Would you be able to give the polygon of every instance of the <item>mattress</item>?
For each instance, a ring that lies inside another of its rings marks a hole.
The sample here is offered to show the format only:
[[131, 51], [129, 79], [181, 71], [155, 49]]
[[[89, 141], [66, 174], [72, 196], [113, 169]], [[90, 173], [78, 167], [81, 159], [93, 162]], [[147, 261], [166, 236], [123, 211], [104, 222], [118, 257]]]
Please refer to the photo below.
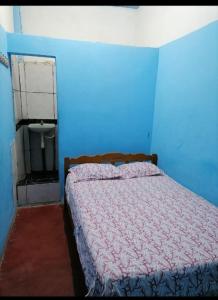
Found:
[[218, 295], [218, 208], [204, 199], [184, 187], [166, 175], [150, 176], [128, 179], [96, 180], [73, 183], [71, 174], [68, 174], [65, 187], [67, 200], [70, 208], [75, 227], [74, 232], [81, 264], [83, 269], [88, 290], [87, 296], [181, 296]]

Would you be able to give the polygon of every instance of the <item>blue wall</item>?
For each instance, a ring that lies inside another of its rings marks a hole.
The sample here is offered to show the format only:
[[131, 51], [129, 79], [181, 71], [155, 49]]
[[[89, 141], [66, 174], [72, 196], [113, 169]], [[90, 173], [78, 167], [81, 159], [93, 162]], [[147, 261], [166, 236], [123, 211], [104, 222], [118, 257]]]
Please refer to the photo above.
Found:
[[[159, 156], [159, 166], [178, 181], [215, 204], [218, 205], [218, 61], [218, 22], [214, 22], [199, 30], [164, 46], [159, 49], [109, 45], [99, 43], [81, 42], [15, 34], [7, 34], [0, 26], [0, 51], [18, 54], [49, 56], [56, 57], [59, 136], [59, 164], [63, 192], [63, 160], [65, 156], [76, 156], [84, 154], [92, 154], [116, 151], [125, 152], [156, 152]], [[0, 114], [0, 187], [1, 198], [0, 205], [0, 254], [1, 254], [15, 210], [12, 191], [11, 143], [14, 137], [14, 127], [10, 71], [0, 64], [0, 103], [1, 107]], [[19, 16], [19, 8], [13, 10], [17, 21], [16, 31], [20, 33]]]
[[84, 42], [14, 34], [8, 34], [8, 51], [12, 53], [39, 55], [56, 57], [59, 137], [59, 165], [63, 191], [63, 164], [65, 156], [75, 156], [111, 152], [141, 152], [150, 153], [155, 87], [158, 58], [158, 49], [104, 44], [100, 43]]
[[159, 166], [164, 169], [167, 173], [179, 182], [218, 206], [218, 22], [216, 21], [203, 28], [164, 46], [159, 49], [159, 60], [155, 102], [152, 144], [151, 151], [159, 154]]
[[[13, 103], [12, 98], [12, 89], [11, 84], [10, 69], [6, 67], [0, 63], [0, 130], [0, 258], [3, 252], [5, 243], [12, 220], [15, 213], [15, 205], [13, 197], [12, 178], [12, 165], [11, 146], [14, 135]], [[0, 52], [7, 56], [7, 38], [6, 33], [0, 25]]]

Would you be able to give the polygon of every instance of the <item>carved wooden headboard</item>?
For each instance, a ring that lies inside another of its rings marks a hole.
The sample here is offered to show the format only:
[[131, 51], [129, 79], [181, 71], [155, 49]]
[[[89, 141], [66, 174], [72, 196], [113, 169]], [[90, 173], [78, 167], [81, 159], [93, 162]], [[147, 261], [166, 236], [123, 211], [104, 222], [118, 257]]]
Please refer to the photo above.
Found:
[[114, 164], [118, 162], [127, 163], [135, 161], [150, 161], [154, 164], [157, 165], [157, 161], [158, 157], [157, 154], [153, 154], [149, 155], [141, 153], [137, 154], [133, 154], [113, 153], [109, 153], [100, 155], [92, 156], [82, 156], [75, 158], [65, 157], [64, 159], [64, 163], [65, 179], [67, 175], [69, 167], [74, 164], [91, 163], [109, 163]]

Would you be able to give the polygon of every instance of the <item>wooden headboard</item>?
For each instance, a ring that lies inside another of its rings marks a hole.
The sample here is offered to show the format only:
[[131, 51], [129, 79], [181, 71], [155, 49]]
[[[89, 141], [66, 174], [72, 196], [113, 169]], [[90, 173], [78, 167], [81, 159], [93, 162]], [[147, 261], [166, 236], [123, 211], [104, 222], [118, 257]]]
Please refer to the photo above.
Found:
[[127, 163], [135, 161], [150, 161], [154, 164], [157, 165], [157, 160], [158, 158], [157, 154], [147, 155], [142, 153], [136, 154], [132, 154], [113, 153], [109, 153], [100, 155], [92, 156], [82, 156], [75, 158], [64, 157], [64, 162], [65, 180], [70, 166], [70, 165], [74, 164], [91, 163], [109, 163], [114, 164], [118, 162]]

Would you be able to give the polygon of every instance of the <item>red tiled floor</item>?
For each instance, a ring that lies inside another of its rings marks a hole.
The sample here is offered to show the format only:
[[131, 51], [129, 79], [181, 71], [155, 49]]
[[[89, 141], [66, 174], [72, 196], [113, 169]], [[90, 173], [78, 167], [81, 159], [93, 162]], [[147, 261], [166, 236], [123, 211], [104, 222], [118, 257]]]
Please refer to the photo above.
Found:
[[18, 208], [15, 222], [12, 228], [1, 267], [0, 274], [0, 296], [74, 296], [74, 291], [71, 266], [68, 250], [67, 241], [64, 230], [63, 209], [63, 205], [45, 205], [36, 207]]

